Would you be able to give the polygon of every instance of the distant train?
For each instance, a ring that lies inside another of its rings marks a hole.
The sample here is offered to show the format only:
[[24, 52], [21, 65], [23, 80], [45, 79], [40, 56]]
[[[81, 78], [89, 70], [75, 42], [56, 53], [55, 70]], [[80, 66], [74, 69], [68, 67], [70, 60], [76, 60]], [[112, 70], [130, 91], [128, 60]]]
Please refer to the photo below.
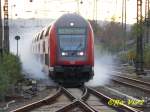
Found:
[[88, 81], [93, 77], [94, 73], [93, 69], [94, 65], [94, 37], [92, 28], [89, 22], [87, 21], [79, 15], [75, 14], [65, 14], [59, 18], [54, 22], [46, 28], [40, 32], [32, 42], [32, 51], [40, 60], [43, 65], [49, 70], [49, 74], [52, 79], [57, 82], [61, 84], [83, 84], [83, 83]]

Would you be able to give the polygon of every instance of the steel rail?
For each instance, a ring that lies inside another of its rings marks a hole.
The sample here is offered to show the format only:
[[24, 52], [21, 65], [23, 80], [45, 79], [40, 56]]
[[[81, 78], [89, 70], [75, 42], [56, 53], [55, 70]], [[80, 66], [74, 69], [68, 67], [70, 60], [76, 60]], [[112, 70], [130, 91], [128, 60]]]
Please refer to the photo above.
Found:
[[[86, 111], [89, 112], [97, 112], [95, 109], [88, 105], [84, 102], [83, 98], [86, 97], [87, 93], [88, 94], [87, 88], [85, 87], [81, 88], [79, 88], [83, 91], [83, 95], [79, 98], [75, 98], [70, 92], [71, 91], [69, 91], [65, 88], [63, 88], [64, 93], [69, 97], [72, 99], [73, 103], [70, 104], [62, 108], [62, 110], [60, 108], [60, 111], [58, 109], [59, 112], [63, 112], [62, 111], [66, 112], [67, 111], [64, 111], [65, 109], [68, 110], [73, 108], [75, 107], [73, 106], [79, 107], [85, 111], [86, 112]], [[72, 105], [73, 107], [71, 107]]]
[[150, 89], [144, 88], [130, 83], [120, 81], [117, 79], [110, 79], [113, 81], [117, 83], [118, 83], [132, 87], [139, 89], [148, 93], [150, 93]]
[[63, 87], [62, 88], [62, 92], [66, 94], [72, 102], [74, 100], [76, 99], [68, 90]]
[[[88, 94], [87, 88], [84, 86], [81, 88], [80, 89], [82, 90], [83, 94], [80, 98], [76, 98], [72, 101], [74, 101], [78, 104], [76, 106], [81, 108], [81, 109], [88, 111], [86, 112], [91, 112], [87, 110], [89, 110], [89, 109], [92, 110], [93, 112], [97, 112], [97, 110], [96, 110], [86, 103], [85, 104], [84, 99]], [[71, 95], [70, 91], [64, 88], [62, 89], [65, 89], [66, 94], [70, 94]], [[90, 108], [86, 110], [87, 107]], [[74, 97], [73, 94], [72, 96]], [[70, 107], [69, 104], [68, 106]], [[82, 103], [82, 104], [81, 105], [81, 103]], [[64, 106], [64, 108], [65, 108], [65, 107]]]
[[144, 85], [150, 86], [150, 83], [139, 80], [131, 78], [124, 76], [117, 75], [113, 75], [113, 76], [118, 77], [132, 81], [134, 81], [140, 83]]
[[47, 104], [45, 105], [50, 104], [56, 100], [58, 96], [59, 97], [62, 93], [61, 94], [62, 88], [59, 88], [56, 93], [52, 96], [49, 96], [43, 99], [36, 102], [34, 102], [30, 104], [24, 106], [10, 112], [27, 112], [34, 109], [44, 105]]
[[[112, 99], [110, 97], [103, 94], [91, 88], [87, 87], [89, 92], [94, 95], [98, 97], [100, 97], [100, 98], [104, 103], [108, 105], [108, 102]], [[129, 106], [124, 104], [120, 104], [120, 105], [119, 109], [118, 107], [112, 107], [115, 108], [117, 110], [122, 111], [122, 109], [124, 109], [128, 111], [129, 112], [141, 112], [141, 111]]]
[[84, 89], [84, 93], [81, 98], [82, 101], [86, 101], [87, 100], [89, 96], [88, 90], [85, 86]]
[[[101, 93], [96, 91], [96, 90], [86, 87], [83, 88], [83, 95], [78, 99], [73, 96], [67, 89], [63, 87], [59, 87], [59, 88], [56, 93], [52, 96], [49, 96], [44, 99], [30, 104], [17, 109], [10, 112], [25, 112], [41, 107], [41, 106], [50, 104], [55, 101], [56, 101], [58, 97], [64, 93], [72, 102], [72, 103], [68, 104], [70, 105], [65, 106], [55, 112], [65, 112], [75, 108], [78, 107], [82, 110], [86, 112], [97, 112], [97, 110], [96, 110], [86, 103], [85, 102], [88, 98], [89, 94], [92, 94], [98, 97], [107, 104], [108, 102], [111, 98], [107, 97], [109, 96], [104, 95]], [[141, 112], [133, 108], [126, 105], [122, 104], [120, 109], [117, 108], [116, 110], [126, 109], [127, 110], [130, 112]]]
[[[93, 110], [91, 108], [82, 102], [82, 105], [80, 101], [79, 103], [79, 100], [74, 97], [67, 89], [63, 87], [59, 87], [59, 88], [56, 93], [52, 96], [49, 96], [42, 100], [40, 100], [36, 102], [29, 104], [15, 110], [11, 111], [12, 112], [25, 112], [35, 109], [44, 105], [46, 105], [50, 104], [55, 101], [58, 97], [64, 93], [73, 103], [69, 104], [70, 105], [63, 107], [65, 108], [69, 108], [67, 107], [72, 108], [71, 106], [77, 105], [83, 109], [88, 112], [94, 112], [89, 110]], [[83, 106], [86, 105], [86, 107]]]
[[91, 106], [86, 103], [86, 101], [90, 95], [86, 86], [83, 87], [84, 92], [82, 93], [84, 93], [80, 99], [81, 102], [82, 100], [82, 104], [83, 103], [90, 107], [93, 111], [97, 112], [98, 111]]
[[78, 100], [74, 102], [56, 111], [57, 112], [67, 112], [68, 110], [68, 112], [73, 109], [77, 107], [78, 107], [85, 112], [98, 112], [94, 110], [93, 109], [83, 102], [79, 100]]

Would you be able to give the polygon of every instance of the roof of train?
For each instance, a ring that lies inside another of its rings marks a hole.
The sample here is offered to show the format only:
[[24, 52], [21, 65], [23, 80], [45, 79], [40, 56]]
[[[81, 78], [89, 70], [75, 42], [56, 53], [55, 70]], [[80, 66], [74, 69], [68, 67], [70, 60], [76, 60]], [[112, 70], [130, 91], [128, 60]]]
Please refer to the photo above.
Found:
[[88, 22], [82, 17], [80, 15], [73, 13], [74, 14], [70, 13], [72, 14], [65, 14], [60, 17], [55, 23], [56, 26], [59, 27], [65, 27], [63, 26], [68, 27], [70, 27], [70, 23], [73, 23], [74, 24], [73, 27], [86, 27]]
[[54, 23], [57, 27], [65, 27], [63, 26], [68, 27], [70, 27], [72, 22], [73, 24], [72, 28], [73, 27], [86, 27], [88, 25], [88, 21], [87, 21], [81, 16], [75, 13], [68, 13], [70, 14], [65, 14], [63, 15], [54, 22], [51, 23], [48, 27], [43, 29], [42, 31], [38, 33], [34, 39], [34, 42], [39, 40], [43, 37], [41, 37], [44, 33], [45, 36], [49, 34], [48, 33], [52, 24]]

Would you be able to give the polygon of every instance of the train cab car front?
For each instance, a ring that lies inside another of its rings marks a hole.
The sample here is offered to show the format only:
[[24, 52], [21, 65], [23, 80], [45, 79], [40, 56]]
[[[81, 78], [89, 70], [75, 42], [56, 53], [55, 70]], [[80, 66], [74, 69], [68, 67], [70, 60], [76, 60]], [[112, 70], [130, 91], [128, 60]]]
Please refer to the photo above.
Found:
[[[55, 33], [52, 34], [55, 35], [55, 54], [51, 52], [51, 57], [55, 57], [55, 64], [53, 64], [54, 70], [54, 79], [58, 81], [56, 82], [65, 82], [69, 81], [76, 82], [85, 82], [92, 78], [93, 76], [94, 57], [93, 44], [94, 39], [93, 38], [93, 32], [91, 27], [89, 23], [84, 19], [80, 16], [76, 14], [68, 14], [64, 15], [57, 20], [54, 25], [55, 29]], [[54, 45], [51, 40], [50, 46]], [[50, 51], [54, 51], [54, 49], [50, 49], [52, 50]], [[50, 60], [53, 61], [54, 63], [54, 60]]]

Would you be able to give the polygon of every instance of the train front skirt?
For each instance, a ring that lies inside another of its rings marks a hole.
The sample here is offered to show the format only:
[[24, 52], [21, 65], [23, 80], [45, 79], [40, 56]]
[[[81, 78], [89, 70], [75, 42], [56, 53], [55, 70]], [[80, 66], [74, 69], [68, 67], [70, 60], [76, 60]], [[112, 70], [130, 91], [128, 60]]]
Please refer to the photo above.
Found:
[[55, 66], [53, 71], [52, 72], [51, 70], [49, 74], [52, 79], [56, 82], [60, 84], [66, 84], [77, 85], [84, 84], [84, 82], [86, 82], [93, 78], [94, 72], [92, 67], [90, 66], [70, 66], [72, 67], [68, 66]]

